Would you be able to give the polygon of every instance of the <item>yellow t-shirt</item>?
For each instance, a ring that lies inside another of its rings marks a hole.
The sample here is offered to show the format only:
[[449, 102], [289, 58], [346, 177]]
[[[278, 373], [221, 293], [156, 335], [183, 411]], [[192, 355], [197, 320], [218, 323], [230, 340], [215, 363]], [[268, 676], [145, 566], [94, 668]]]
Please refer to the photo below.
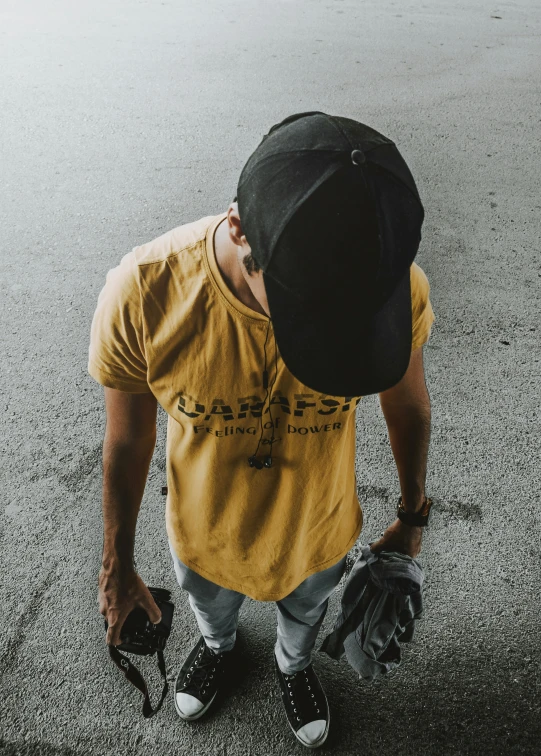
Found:
[[[355, 489], [355, 408], [361, 397], [336, 397], [320, 394], [303, 385], [289, 372], [276, 350], [271, 325], [266, 348], [269, 385], [274, 384], [269, 405], [263, 385], [264, 347], [269, 320], [241, 303], [226, 285], [216, 264], [213, 235], [225, 213], [180, 226], [125, 255], [118, 266], [108, 272], [92, 322], [88, 371], [102, 385], [129, 392], [152, 392], [168, 415], [166, 529], [179, 559], [205, 578], [258, 600], [275, 601], [286, 596], [311, 574], [336, 564], [353, 546], [362, 528], [362, 513]], [[414, 263], [411, 267], [413, 327], [413, 349], [426, 343], [434, 317], [429, 299], [429, 285], [423, 270]], [[268, 439], [274, 433], [273, 467], [258, 470], [249, 466], [248, 457], [255, 453], [263, 422], [264, 434], [258, 457], [269, 451]]]

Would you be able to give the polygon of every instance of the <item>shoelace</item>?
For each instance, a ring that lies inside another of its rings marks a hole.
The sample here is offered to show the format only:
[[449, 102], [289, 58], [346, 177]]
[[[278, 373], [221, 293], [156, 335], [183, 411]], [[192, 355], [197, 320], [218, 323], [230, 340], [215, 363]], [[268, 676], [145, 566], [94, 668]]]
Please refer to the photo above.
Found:
[[183, 685], [183, 689], [193, 688], [201, 692], [206, 688], [210, 686], [210, 682], [213, 678], [218, 666], [222, 661], [221, 655], [214, 655], [212, 651], [205, 646], [201, 648], [192, 664], [187, 671]]
[[[324, 714], [323, 702], [320, 699], [319, 690], [314, 681], [308, 674], [305, 669], [292, 675], [284, 675], [284, 679], [286, 683], [288, 695], [288, 701], [298, 722], [305, 721], [312, 721], [319, 718], [323, 718]], [[298, 689], [302, 687], [305, 687], [305, 692]]]

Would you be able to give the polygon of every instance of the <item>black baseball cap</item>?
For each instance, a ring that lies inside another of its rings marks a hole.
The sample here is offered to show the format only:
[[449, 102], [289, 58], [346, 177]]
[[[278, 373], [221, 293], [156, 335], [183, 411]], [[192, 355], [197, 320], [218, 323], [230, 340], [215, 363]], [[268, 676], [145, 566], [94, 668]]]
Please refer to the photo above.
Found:
[[256, 262], [261, 266], [277, 345], [286, 366], [295, 377], [312, 390], [335, 396], [361, 396], [381, 392], [395, 385], [406, 373], [411, 353], [412, 331], [410, 268], [419, 247], [424, 211], [412, 174], [393, 141], [354, 119], [313, 111], [293, 114], [271, 128], [243, 167], [236, 190], [242, 228]]

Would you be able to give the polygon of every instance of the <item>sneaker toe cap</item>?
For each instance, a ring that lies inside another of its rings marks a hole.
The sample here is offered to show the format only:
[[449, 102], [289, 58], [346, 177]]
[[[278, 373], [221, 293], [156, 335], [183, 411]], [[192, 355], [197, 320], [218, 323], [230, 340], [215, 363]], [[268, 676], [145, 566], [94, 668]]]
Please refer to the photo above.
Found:
[[178, 692], [176, 694], [176, 702], [179, 712], [186, 717], [192, 717], [199, 713], [204, 708], [204, 704], [198, 699], [193, 696], [186, 693]]
[[297, 733], [298, 738], [308, 745], [313, 745], [319, 741], [323, 736], [325, 732], [327, 724], [325, 720], [315, 720], [305, 725], [298, 730]]

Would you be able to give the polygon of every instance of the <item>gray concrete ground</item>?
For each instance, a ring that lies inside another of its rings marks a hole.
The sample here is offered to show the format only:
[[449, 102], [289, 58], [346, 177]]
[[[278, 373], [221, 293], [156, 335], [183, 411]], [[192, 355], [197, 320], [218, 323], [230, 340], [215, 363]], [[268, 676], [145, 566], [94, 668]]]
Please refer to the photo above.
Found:
[[[303, 753], [286, 724], [272, 670], [274, 606], [247, 601], [241, 616], [243, 652], [231, 690], [206, 720], [188, 725], [177, 718], [171, 696], [158, 716], [147, 722], [140, 714], [140, 698], [108, 660], [96, 598], [101, 546], [100, 457], [104, 425], [102, 389], [85, 373], [90, 322], [107, 271], [132, 247], [182, 223], [224, 210], [234, 195], [241, 167], [270, 125], [297, 111], [316, 109], [357, 118], [393, 137], [410, 163], [426, 207], [426, 225], [418, 261], [428, 274], [437, 321], [425, 353], [428, 386], [433, 404], [433, 426], [427, 487], [436, 502], [421, 556], [427, 576], [425, 616], [397, 674], [373, 686], [361, 684], [348, 666], [317, 655], [316, 665], [330, 698], [332, 731], [322, 753], [421, 756], [436, 754], [540, 754], [540, 690], [539, 338], [539, 134], [540, 12], [536, 2], [343, 0], [161, 2], [4, 0], [0, 6], [2, 274], [2, 411], [1, 601], [2, 605], [0, 751], [6, 754], [150, 754], [275, 755]], [[144, 580], [173, 589], [178, 611], [166, 656], [172, 678], [197, 636], [195, 622], [175, 582], [164, 530], [164, 412], [160, 413], [157, 447], [138, 526], [137, 561]], [[399, 485], [377, 397], [367, 397], [358, 408], [358, 482], [367, 520], [362, 542], [379, 534], [391, 519]], [[156, 691], [159, 680], [148, 659], [141, 661]], [[328, 630], [340, 596], [336, 592], [323, 629]]]

